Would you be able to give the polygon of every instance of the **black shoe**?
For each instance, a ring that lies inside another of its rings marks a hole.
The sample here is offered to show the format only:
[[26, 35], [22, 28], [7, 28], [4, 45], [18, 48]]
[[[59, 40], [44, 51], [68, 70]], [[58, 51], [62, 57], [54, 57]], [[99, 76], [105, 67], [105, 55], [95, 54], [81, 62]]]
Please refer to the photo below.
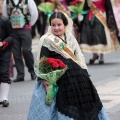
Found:
[[94, 59], [90, 59], [89, 62], [89, 64], [94, 64], [95, 60], [96, 60], [100, 57], [97, 55]]
[[36, 75], [33, 71], [31, 74], [31, 79], [34, 80], [36, 79]]
[[2, 100], [1, 102], [0, 100], [0, 105], [3, 104]]
[[13, 81], [14, 82], [20, 82], [24, 81], [24, 78], [18, 78]]
[[3, 107], [8, 107], [9, 106], [9, 102], [7, 100], [3, 100]]
[[99, 64], [104, 64], [104, 61], [99, 61]]

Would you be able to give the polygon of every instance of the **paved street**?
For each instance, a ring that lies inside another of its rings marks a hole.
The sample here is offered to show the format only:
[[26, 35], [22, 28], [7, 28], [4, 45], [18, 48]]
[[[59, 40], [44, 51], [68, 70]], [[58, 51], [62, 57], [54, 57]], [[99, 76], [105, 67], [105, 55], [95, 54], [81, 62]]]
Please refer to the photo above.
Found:
[[[88, 69], [90, 76], [91, 74], [91, 79], [96, 87], [97, 89], [104, 106], [107, 112], [110, 119], [111, 120], [120, 120], [120, 71], [120, 51], [116, 51], [118, 52], [115, 52], [105, 55], [105, 64], [103, 65], [98, 65], [97, 63], [94, 65], [88, 65]], [[32, 81], [25, 65], [25, 71], [26, 73], [24, 82], [14, 83], [12, 82], [10, 89], [9, 97], [10, 105], [8, 108], [3, 108], [1, 105], [0, 108], [0, 120], [27, 120], [27, 115], [31, 98], [34, 87], [34, 85], [36, 81]], [[34, 40], [33, 41], [33, 49], [34, 57], [36, 57], [36, 53], [38, 44], [38, 40], [36, 39]], [[87, 64], [91, 56], [91, 54], [84, 54], [86, 59], [86, 62]], [[12, 80], [15, 78], [16, 74], [16, 70], [14, 69], [15, 74]]]

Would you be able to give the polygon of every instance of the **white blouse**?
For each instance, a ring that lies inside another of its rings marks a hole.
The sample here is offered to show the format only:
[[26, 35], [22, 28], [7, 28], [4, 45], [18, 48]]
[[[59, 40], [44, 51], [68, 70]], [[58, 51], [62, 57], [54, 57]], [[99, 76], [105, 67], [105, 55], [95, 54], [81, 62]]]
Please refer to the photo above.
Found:
[[[84, 56], [76, 39], [75, 38], [72, 34], [66, 33], [66, 37], [67, 45], [71, 50], [74, 54], [78, 62], [79, 60], [80, 63], [80, 65], [83, 69], [87, 69], [87, 66], [86, 65]], [[55, 50], [51, 45], [48, 39], [47, 38], [47, 34], [43, 35], [40, 39], [39, 46], [38, 45], [38, 50], [37, 59], [39, 59], [40, 54], [42, 46], [47, 47], [50, 51], [54, 51], [58, 53], [60, 52], [56, 50]]]

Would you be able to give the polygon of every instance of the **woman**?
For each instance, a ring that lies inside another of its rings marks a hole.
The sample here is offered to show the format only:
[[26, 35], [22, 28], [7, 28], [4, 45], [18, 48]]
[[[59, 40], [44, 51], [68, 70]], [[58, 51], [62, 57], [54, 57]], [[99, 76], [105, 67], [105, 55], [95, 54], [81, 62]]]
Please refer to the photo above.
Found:
[[[95, 60], [96, 60], [100, 57], [99, 62], [99, 64], [104, 64], [104, 58], [103, 54], [118, 50], [120, 47], [118, 39], [118, 29], [116, 25], [115, 19], [114, 17], [112, 8], [110, 0], [85, 0], [84, 13], [86, 12], [88, 14], [85, 14], [83, 21], [82, 21], [80, 26], [79, 26], [81, 30], [80, 31], [80, 46], [82, 51], [84, 52], [93, 53], [93, 55], [92, 59], [90, 59], [89, 63], [92, 64], [94, 64]], [[99, 55], [97, 54], [100, 54], [100, 56]]]
[[114, 14], [115, 16], [116, 23], [119, 30], [119, 40], [120, 38], [120, 17], [118, 15], [120, 12], [120, 0], [111, 0], [112, 5]]
[[8, 97], [9, 89], [9, 85], [11, 84], [11, 80], [9, 78], [9, 69], [11, 56], [12, 50], [13, 37], [12, 30], [12, 26], [9, 20], [8, 19], [8, 18], [2, 16], [2, 14], [0, 10], [0, 104], [4, 106], [2, 107], [8, 107], [9, 105]]
[[[45, 35], [41, 37], [39, 47], [39, 51], [37, 56], [37, 60], [43, 56], [55, 58], [62, 60], [68, 67], [68, 69], [62, 77], [58, 80], [57, 84], [59, 87], [57, 95], [54, 99], [51, 105], [49, 106], [45, 104], [45, 100], [46, 92], [47, 88], [50, 84], [45, 80], [38, 78], [33, 94], [31, 102], [27, 120], [108, 120], [108, 118], [102, 104], [95, 88], [91, 81], [87, 72], [87, 67], [85, 63], [84, 57], [75, 38], [71, 33], [72, 33], [72, 25], [73, 23], [71, 19], [61, 12], [56, 12], [51, 15], [51, 16], [49, 20], [50, 26], [48, 31]], [[66, 47], [61, 48], [61, 44]], [[38, 67], [38, 72], [39, 70], [39, 65]]]

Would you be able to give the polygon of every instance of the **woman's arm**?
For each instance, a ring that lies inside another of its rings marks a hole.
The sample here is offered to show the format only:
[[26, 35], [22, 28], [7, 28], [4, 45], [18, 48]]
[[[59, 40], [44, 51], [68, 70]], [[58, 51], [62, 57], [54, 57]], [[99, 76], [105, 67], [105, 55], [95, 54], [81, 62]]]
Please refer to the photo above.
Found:
[[4, 17], [4, 26], [6, 31], [6, 35], [7, 35], [6, 39], [3, 40], [3, 42], [8, 42], [8, 45], [11, 45], [13, 42], [13, 36], [14, 38], [12, 26], [10, 20]]
[[[44, 57], [49, 57], [50, 52], [48, 48], [43, 46], [42, 45], [40, 56], [40, 58], [46, 56]], [[49, 85], [50, 85], [48, 81], [40, 79], [40, 78], [37, 79], [41, 81], [41, 82], [44, 86], [47, 92], [47, 90]]]

